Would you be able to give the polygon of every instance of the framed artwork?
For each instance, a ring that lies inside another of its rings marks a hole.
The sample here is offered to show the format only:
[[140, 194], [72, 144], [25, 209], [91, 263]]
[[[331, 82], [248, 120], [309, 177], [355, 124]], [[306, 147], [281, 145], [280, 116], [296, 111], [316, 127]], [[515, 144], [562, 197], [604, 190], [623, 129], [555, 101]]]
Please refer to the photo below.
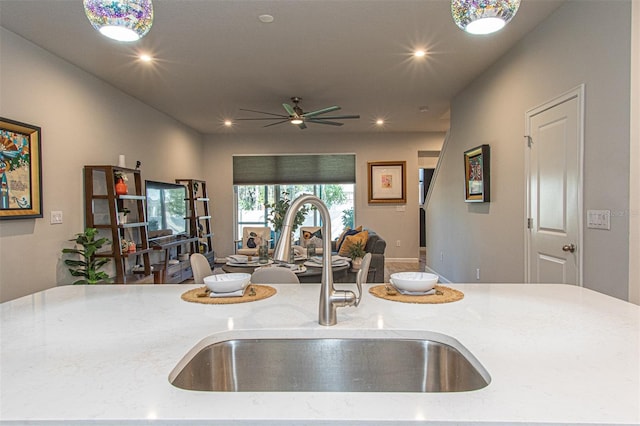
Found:
[[386, 162], [368, 162], [368, 180], [369, 184], [368, 193], [368, 202], [372, 204], [377, 203], [406, 203], [406, 161], [390, 161]]
[[465, 202], [490, 202], [490, 152], [489, 145], [482, 145], [464, 152], [465, 188]]
[[41, 141], [41, 131], [40, 127], [27, 124], [0, 117], [0, 219], [10, 219], [43, 218], [42, 210]]

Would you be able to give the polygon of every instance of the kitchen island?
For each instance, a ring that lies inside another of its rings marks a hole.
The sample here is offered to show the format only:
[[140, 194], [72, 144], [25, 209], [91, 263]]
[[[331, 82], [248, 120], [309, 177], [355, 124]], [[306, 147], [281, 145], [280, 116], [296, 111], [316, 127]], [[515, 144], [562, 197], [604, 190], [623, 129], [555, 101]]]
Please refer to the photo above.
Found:
[[[338, 309], [338, 325], [331, 327], [318, 326], [319, 285], [276, 285], [277, 293], [266, 300], [230, 305], [212, 305], [184, 302], [179, 296], [196, 285], [120, 285], [59, 287], [1, 304], [0, 421], [7, 424], [91, 425], [133, 424], [188, 425], [269, 424], [378, 424], [385, 421], [400, 424], [613, 424], [640, 424], [640, 307], [583, 288], [564, 285], [502, 284], [449, 284], [466, 295], [461, 301], [444, 304], [408, 304], [379, 299], [366, 292], [360, 307]], [[335, 330], [356, 335], [363, 330], [380, 330], [390, 333], [406, 330], [442, 333], [457, 340], [475, 356], [492, 377], [489, 386], [476, 391], [449, 393], [213, 392], [179, 390], [168, 382], [169, 373], [189, 350], [209, 335], [227, 335], [246, 330], [299, 335], [301, 329], [310, 337]]]

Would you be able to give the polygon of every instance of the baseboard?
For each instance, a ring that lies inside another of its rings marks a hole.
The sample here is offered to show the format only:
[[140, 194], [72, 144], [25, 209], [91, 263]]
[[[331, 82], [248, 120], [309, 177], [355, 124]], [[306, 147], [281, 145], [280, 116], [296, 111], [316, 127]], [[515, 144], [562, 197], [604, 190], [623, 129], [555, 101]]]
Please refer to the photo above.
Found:
[[425, 272], [434, 273], [432, 274], [438, 275], [439, 279], [439, 282], [444, 283], [450, 283], [452, 282], [445, 277], [440, 274], [436, 271], [427, 266], [425, 266]]
[[417, 258], [385, 258], [385, 263], [419, 263], [419, 259]]

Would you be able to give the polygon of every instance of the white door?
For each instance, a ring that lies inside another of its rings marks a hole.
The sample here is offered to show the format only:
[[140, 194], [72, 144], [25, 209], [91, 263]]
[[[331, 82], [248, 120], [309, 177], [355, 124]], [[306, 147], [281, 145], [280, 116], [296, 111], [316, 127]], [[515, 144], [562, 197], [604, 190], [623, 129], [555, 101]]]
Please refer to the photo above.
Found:
[[527, 282], [536, 283], [558, 283], [582, 285], [581, 275], [582, 175], [582, 140], [584, 85], [554, 100], [528, 112], [526, 116], [527, 136], [527, 227], [526, 244]]

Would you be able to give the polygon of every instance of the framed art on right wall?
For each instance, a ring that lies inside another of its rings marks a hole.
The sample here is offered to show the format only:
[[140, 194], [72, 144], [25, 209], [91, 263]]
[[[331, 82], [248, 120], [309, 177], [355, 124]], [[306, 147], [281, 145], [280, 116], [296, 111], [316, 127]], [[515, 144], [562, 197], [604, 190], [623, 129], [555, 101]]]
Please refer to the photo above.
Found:
[[465, 202], [490, 202], [490, 152], [489, 145], [482, 145], [464, 152], [465, 182]]

